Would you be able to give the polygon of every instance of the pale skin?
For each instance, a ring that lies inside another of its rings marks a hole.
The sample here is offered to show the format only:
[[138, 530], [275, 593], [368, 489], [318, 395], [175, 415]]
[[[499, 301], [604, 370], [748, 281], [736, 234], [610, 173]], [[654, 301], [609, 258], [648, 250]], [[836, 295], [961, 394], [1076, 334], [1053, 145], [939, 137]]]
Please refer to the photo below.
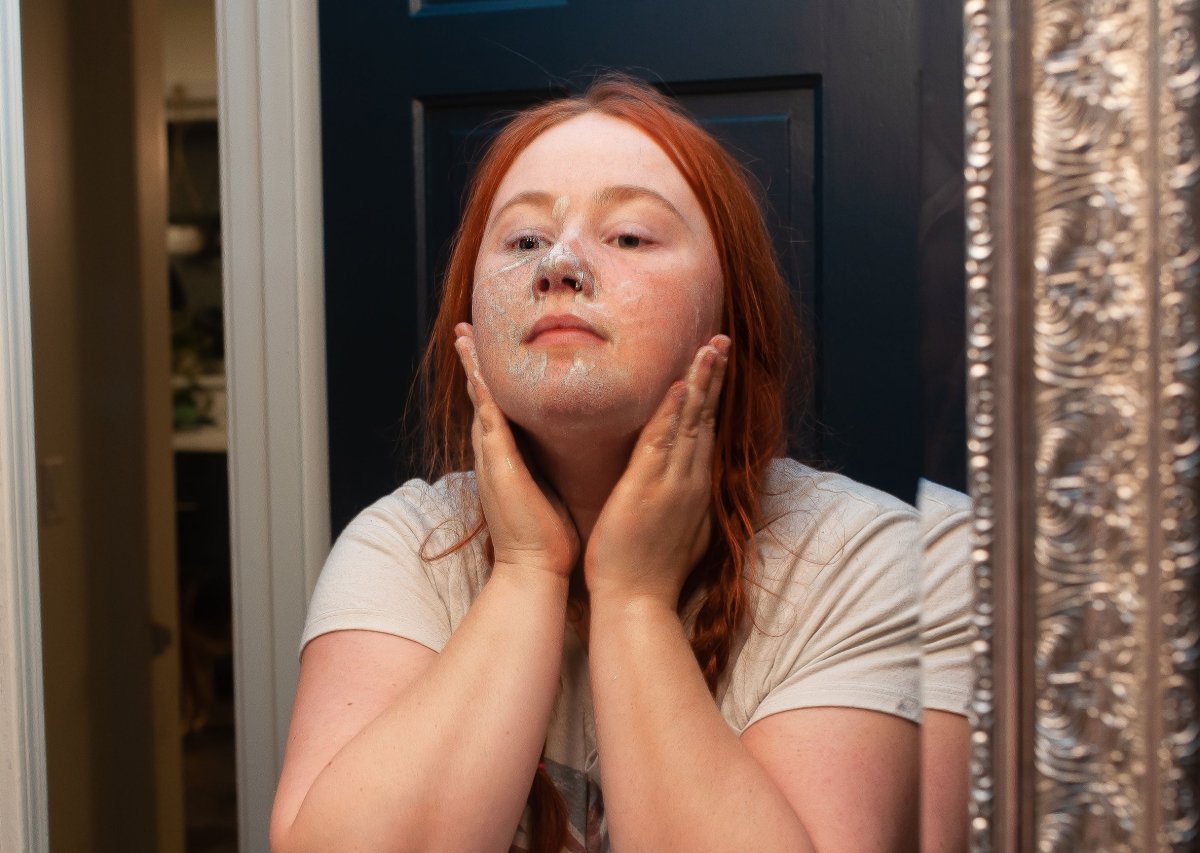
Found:
[[920, 836], [922, 853], [966, 853], [969, 845], [968, 833], [969, 821], [968, 807], [970, 730], [965, 716], [944, 711], [925, 709], [922, 722], [921, 761], [921, 811]]
[[[285, 763], [271, 820], [273, 850], [508, 850], [532, 783], [557, 690], [565, 630], [577, 630], [587, 645], [605, 806], [614, 850], [858, 851], [915, 849], [918, 729], [898, 717], [855, 709], [817, 708], [775, 713], [738, 736], [726, 723], [705, 684], [677, 612], [679, 592], [710, 537], [709, 482], [715, 419], [730, 344], [719, 328], [719, 272], [711, 234], [693, 194], [668, 158], [640, 130], [614, 119], [586, 114], [546, 132], [518, 157], [498, 190], [476, 268], [474, 321], [455, 330], [476, 418], [472, 430], [479, 496], [495, 552], [493, 573], [441, 653], [401, 638], [358, 630], [319, 636], [305, 648]], [[532, 334], [533, 322], [566, 313], [588, 320], [589, 329]], [[572, 578], [588, 590], [586, 618], [567, 626], [567, 604]], [[644, 320], [648, 312], [672, 321], [666, 336]], [[524, 431], [530, 457], [518, 449], [513, 423]]]

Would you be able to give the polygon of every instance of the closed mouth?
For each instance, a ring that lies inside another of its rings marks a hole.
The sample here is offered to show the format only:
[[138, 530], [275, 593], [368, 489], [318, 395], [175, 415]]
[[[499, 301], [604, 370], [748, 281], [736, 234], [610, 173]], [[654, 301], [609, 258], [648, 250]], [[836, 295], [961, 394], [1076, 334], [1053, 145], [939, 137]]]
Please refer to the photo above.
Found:
[[561, 332], [563, 337], [582, 337], [590, 336], [603, 340], [604, 338], [593, 326], [575, 315], [565, 314], [551, 315], [543, 317], [536, 322], [525, 339], [525, 343], [530, 343], [543, 334]]

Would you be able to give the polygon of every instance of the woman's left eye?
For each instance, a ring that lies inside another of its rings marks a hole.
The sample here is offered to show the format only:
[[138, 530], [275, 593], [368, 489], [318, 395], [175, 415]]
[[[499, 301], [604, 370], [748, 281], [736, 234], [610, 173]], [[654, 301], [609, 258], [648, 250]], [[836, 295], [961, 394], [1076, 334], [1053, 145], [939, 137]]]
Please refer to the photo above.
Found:
[[616, 239], [616, 244], [619, 248], [628, 249], [637, 248], [641, 246], [643, 242], [641, 237], [631, 234], [621, 234]]

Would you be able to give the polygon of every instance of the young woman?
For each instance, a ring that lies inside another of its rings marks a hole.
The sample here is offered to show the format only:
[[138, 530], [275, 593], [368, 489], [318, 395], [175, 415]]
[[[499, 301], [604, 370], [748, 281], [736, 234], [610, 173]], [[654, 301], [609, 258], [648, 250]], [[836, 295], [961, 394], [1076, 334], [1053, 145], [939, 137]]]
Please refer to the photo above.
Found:
[[272, 822], [276, 851], [688, 850], [895, 850], [915, 848], [919, 708], [916, 515], [912, 508], [868, 487], [785, 459], [785, 408], [794, 356], [793, 311], [758, 208], [741, 170], [710, 136], [654, 91], [626, 79], [605, 79], [582, 96], [533, 107], [503, 129], [478, 171], [452, 255], [426, 363], [432, 466], [430, 481], [412, 481], [360, 514], [335, 544], [310, 607], [294, 714]]

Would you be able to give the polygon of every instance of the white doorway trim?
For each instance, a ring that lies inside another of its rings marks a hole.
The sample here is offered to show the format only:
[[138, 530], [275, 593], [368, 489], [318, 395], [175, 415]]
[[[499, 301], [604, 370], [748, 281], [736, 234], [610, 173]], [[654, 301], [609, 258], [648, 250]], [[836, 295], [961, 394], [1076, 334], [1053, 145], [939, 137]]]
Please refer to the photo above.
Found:
[[27, 241], [20, 22], [19, 0], [0, 0], [0, 849], [38, 853], [49, 850], [36, 503], [33, 406], [33, 377]]
[[244, 853], [266, 852], [268, 820], [283, 754], [298, 670], [298, 647], [308, 595], [330, 546], [326, 415], [318, 52], [316, 0], [277, 3], [217, 1], [218, 86], [228, 399], [236, 722], [240, 850]]

